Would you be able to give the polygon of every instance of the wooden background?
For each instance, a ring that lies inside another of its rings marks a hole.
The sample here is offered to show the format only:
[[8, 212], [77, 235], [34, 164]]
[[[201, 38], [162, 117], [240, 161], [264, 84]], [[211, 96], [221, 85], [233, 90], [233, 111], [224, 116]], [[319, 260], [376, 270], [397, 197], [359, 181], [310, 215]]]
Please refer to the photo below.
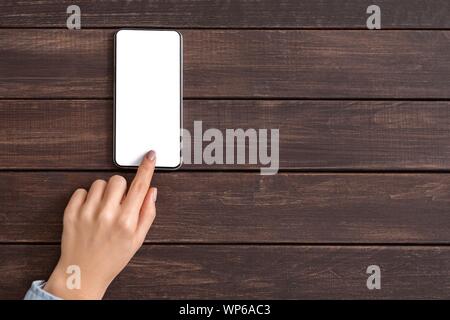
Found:
[[[157, 173], [154, 184], [159, 188], [157, 219], [143, 248], [111, 287], [106, 298], [361, 298], [450, 298], [450, 2], [445, 0], [377, 0], [382, 12], [382, 31], [366, 31], [367, 8], [373, 1], [357, 0], [203, 1], [116, 1], [2, 0], [0, 10], [0, 299], [21, 299], [33, 279], [46, 279], [58, 257], [63, 209], [71, 192], [78, 187], [88, 187], [95, 178], [107, 178], [117, 172], [131, 178], [134, 172], [117, 170], [112, 163], [112, 116], [113, 32], [121, 27], [176, 28], [184, 35], [185, 123], [189, 129], [195, 119], [204, 121], [204, 127], [229, 128], [280, 128], [280, 174], [260, 177], [257, 166], [185, 166], [176, 173]], [[82, 7], [82, 31], [66, 30], [66, 8], [73, 3]], [[382, 272], [382, 290], [366, 289], [366, 266], [378, 264]]]

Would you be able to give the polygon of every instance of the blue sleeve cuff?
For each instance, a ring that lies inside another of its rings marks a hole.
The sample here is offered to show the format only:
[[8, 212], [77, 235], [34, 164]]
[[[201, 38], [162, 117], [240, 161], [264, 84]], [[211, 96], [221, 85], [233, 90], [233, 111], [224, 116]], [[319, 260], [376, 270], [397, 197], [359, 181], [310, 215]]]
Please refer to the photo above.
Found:
[[51, 294], [45, 291], [43, 288], [45, 284], [45, 281], [41, 280], [37, 280], [32, 283], [31, 287], [26, 294], [24, 298], [24, 300], [62, 300], [62, 299]]

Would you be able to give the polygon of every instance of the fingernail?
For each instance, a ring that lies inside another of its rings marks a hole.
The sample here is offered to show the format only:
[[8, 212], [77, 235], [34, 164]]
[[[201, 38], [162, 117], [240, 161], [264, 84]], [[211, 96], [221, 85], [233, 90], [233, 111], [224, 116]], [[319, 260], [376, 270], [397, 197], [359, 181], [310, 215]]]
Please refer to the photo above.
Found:
[[157, 200], [157, 189], [156, 187], [153, 191], [152, 198], [153, 196], [153, 202], [156, 202]]
[[150, 151], [146, 154], [146, 158], [151, 161], [152, 161], [156, 158], [156, 154], [155, 151], [152, 150]]

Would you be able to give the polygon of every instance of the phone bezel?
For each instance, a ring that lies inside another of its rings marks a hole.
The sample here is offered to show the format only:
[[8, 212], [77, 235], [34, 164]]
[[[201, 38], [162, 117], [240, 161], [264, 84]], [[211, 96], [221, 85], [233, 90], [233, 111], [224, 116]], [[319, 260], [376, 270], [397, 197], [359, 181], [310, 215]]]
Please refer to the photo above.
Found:
[[116, 69], [117, 47], [117, 34], [121, 31], [171, 31], [175, 32], [179, 35], [180, 39], [180, 161], [178, 165], [174, 167], [168, 167], [156, 166], [155, 169], [160, 170], [171, 171], [179, 169], [183, 163], [182, 149], [183, 149], [182, 137], [183, 121], [183, 37], [181, 33], [176, 30], [158, 29], [150, 29], [128, 28], [118, 30], [114, 34], [114, 51], [113, 66], [114, 70], [113, 85], [113, 164], [119, 168], [126, 169], [136, 168], [139, 166], [126, 166], [118, 164], [116, 160], [116, 75]]

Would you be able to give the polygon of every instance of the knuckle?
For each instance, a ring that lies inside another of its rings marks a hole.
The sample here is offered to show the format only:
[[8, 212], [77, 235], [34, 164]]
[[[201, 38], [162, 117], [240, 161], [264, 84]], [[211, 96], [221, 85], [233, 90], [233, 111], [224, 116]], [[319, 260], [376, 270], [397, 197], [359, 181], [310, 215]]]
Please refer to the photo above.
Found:
[[138, 192], [143, 192], [147, 191], [147, 190], [150, 186], [144, 181], [140, 180], [136, 180], [134, 183], [134, 189]]
[[110, 210], [102, 210], [99, 215], [99, 219], [102, 224], [109, 225], [113, 224], [114, 220], [114, 216]]
[[83, 205], [80, 210], [79, 213], [79, 219], [81, 223], [91, 222], [92, 221], [93, 213], [91, 208], [85, 205]]
[[98, 179], [94, 181], [92, 185], [92, 187], [101, 187], [106, 185], [106, 181], [102, 179]]
[[114, 202], [107, 198], [104, 198], [100, 203], [98, 210], [100, 214], [104, 214], [113, 215], [119, 211], [120, 209], [120, 204], [118, 204]]
[[133, 226], [133, 224], [131, 220], [126, 218], [122, 218], [118, 220], [118, 223], [119, 227], [122, 231], [123, 232], [127, 233], [131, 233], [134, 231]]
[[110, 179], [109, 181], [111, 184], [124, 185], [126, 186], [127, 182], [126, 180], [123, 176], [119, 175], [113, 175]]
[[77, 189], [76, 189], [74, 193], [82, 195], [80, 194], [87, 194], [87, 190], [83, 188], [79, 188]]

